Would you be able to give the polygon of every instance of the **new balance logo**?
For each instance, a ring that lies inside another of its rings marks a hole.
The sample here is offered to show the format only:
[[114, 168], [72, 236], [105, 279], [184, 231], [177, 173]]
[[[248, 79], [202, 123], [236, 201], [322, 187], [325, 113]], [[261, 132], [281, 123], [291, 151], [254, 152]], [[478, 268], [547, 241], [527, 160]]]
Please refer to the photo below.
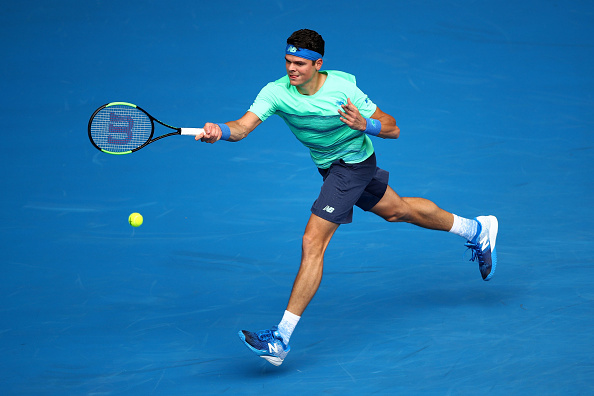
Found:
[[488, 235], [484, 235], [486, 236], [481, 240], [480, 239], [481, 251], [485, 252], [484, 251], [489, 247], [489, 240]]
[[329, 213], [334, 213], [332, 212], [336, 209], [332, 207], [331, 207], [328, 205], [326, 205], [326, 206], [323, 210]]
[[282, 350], [281, 346], [278, 344], [274, 344], [268, 343], [269, 351], [271, 353], [279, 354]]

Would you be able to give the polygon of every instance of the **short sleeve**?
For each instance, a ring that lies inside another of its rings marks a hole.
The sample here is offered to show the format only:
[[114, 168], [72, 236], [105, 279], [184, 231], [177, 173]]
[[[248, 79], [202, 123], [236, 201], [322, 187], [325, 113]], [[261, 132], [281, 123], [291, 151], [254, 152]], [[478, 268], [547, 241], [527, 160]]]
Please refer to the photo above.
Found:
[[367, 118], [371, 117], [376, 110], [377, 106], [371, 99], [358, 88], [356, 88], [353, 95], [355, 97], [350, 98], [352, 103], [356, 106], [363, 117]]
[[265, 121], [269, 117], [274, 114], [277, 108], [277, 101], [273, 91], [274, 83], [269, 83], [263, 88], [257, 96], [252, 105], [250, 106], [249, 111], [253, 113], [259, 117], [261, 121]]

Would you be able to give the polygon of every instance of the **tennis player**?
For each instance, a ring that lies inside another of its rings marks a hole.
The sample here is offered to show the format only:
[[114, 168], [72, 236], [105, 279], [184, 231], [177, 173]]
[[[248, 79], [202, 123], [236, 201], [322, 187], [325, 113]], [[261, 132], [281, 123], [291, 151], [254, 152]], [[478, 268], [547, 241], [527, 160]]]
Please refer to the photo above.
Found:
[[225, 123], [205, 123], [203, 135], [196, 136], [196, 140], [213, 143], [219, 140], [236, 141], [242, 140], [260, 124], [273, 114], [280, 116], [299, 141], [309, 149], [312, 159], [323, 179], [321, 190], [311, 209], [311, 214], [303, 236], [301, 264], [293, 286], [287, 308], [279, 324], [269, 329], [253, 332], [241, 330], [239, 336], [251, 350], [274, 365], [280, 365], [290, 350], [289, 340], [301, 316], [318, 289], [322, 278], [324, 253], [339, 224], [351, 223], [354, 206], [373, 213], [390, 222], [407, 222], [424, 228], [451, 232], [467, 240], [466, 246], [472, 249], [472, 260], [477, 261], [482, 278], [487, 281], [492, 278], [496, 265], [496, 241], [498, 222], [494, 216], [480, 216], [474, 219], [463, 218], [446, 211], [424, 198], [400, 197], [388, 184], [389, 173], [377, 167], [372, 138], [397, 139], [401, 131], [392, 116], [384, 112], [359, 89], [353, 75], [338, 71], [322, 71], [325, 42], [316, 31], [304, 29], [295, 32], [288, 38], [285, 51], [286, 75], [263, 88], [247, 112], [238, 120]]

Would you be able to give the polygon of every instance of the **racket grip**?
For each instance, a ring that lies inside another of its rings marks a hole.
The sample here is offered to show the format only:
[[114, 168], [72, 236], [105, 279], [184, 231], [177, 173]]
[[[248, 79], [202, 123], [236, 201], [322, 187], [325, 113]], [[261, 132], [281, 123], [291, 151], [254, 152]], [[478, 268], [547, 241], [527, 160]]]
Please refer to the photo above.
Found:
[[181, 135], [187, 135], [196, 136], [204, 133], [204, 129], [202, 128], [180, 128], [181, 130]]

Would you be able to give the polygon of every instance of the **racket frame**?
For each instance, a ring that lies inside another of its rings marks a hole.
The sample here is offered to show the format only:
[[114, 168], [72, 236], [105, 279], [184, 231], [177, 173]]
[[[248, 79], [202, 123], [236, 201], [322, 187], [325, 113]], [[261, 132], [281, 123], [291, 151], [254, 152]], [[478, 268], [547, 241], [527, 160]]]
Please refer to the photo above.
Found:
[[[178, 128], [165, 123], [157, 119], [140, 107], [134, 104], [126, 102], [110, 102], [98, 108], [91, 117], [88, 124], [88, 135], [90, 140], [94, 147], [103, 152], [108, 154], [117, 155], [129, 154], [139, 150], [150, 144], [163, 138], [175, 135], [182, 135], [182, 128]], [[151, 122], [151, 130], [148, 140], [141, 145], [131, 150], [120, 152], [114, 152], [100, 148], [93, 140], [91, 132], [91, 127], [93, 120], [98, 113], [105, 108], [107, 108], [116, 105], [127, 106], [132, 107], [141, 111], [147, 116]], [[155, 126], [155, 121], [160, 124], [175, 131], [153, 138]], [[203, 129], [194, 128], [197, 133]]]

